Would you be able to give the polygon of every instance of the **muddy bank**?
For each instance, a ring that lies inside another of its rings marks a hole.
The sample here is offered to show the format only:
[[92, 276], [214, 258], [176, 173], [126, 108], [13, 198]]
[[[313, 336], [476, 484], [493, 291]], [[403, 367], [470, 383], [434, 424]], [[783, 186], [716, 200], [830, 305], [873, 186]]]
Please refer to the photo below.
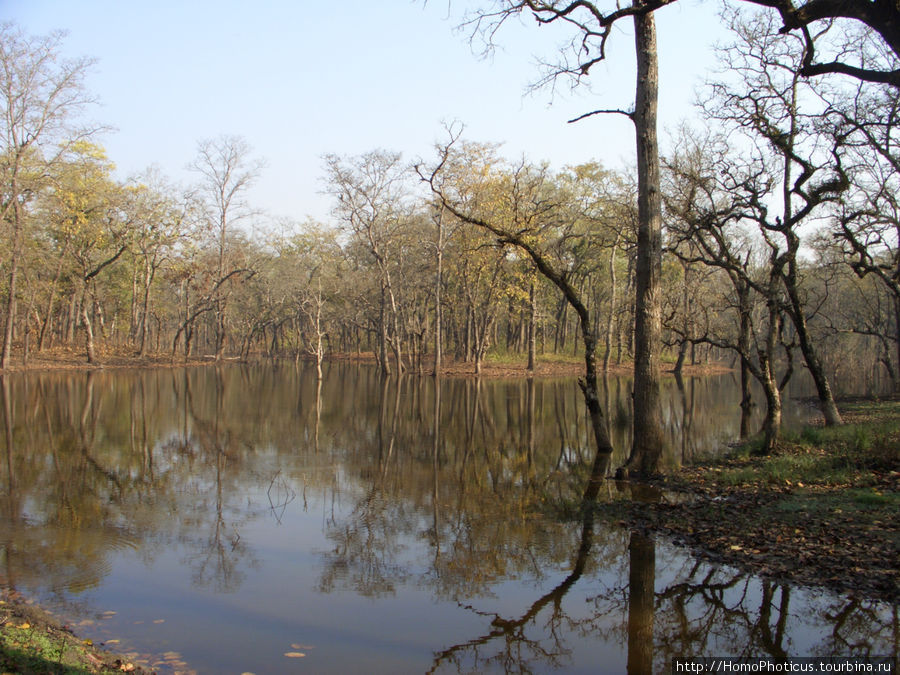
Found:
[[839, 404], [847, 425], [831, 429], [811, 427], [783, 439], [775, 455], [757, 456], [754, 443], [736, 449], [732, 456], [701, 466], [688, 467], [655, 482], [656, 500], [621, 502], [600, 509], [609, 517], [617, 518], [623, 526], [670, 537], [676, 542], [693, 548], [706, 558], [732, 565], [753, 574], [797, 584], [825, 587], [842, 593], [894, 602], [900, 601], [900, 409], [900, 397], [877, 400], [856, 399]]

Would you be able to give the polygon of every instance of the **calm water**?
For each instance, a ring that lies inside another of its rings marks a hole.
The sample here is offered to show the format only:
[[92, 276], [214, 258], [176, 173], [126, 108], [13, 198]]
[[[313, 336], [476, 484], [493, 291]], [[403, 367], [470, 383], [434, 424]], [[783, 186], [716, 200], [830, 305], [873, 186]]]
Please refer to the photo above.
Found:
[[[772, 583], [699, 561], [679, 547], [604, 523], [559, 522], [549, 505], [578, 498], [592, 454], [578, 388], [574, 380], [488, 381], [444, 380], [437, 391], [430, 377], [383, 381], [370, 367], [334, 364], [319, 387], [310, 369], [266, 366], [16, 376], [3, 378], [4, 441], [0, 441], [0, 581], [36, 598], [75, 626], [79, 634], [146, 659], [161, 672], [241, 673], [602, 672], [660, 672], [674, 655], [767, 655], [898, 654], [897, 607]], [[716, 450], [738, 434], [738, 394], [732, 376], [667, 381], [665, 417], [671, 445], [667, 461], [677, 464]], [[628, 447], [628, 381], [611, 379], [604, 395], [617, 448]], [[788, 406], [788, 424], [797, 424], [811, 412], [795, 402]]]

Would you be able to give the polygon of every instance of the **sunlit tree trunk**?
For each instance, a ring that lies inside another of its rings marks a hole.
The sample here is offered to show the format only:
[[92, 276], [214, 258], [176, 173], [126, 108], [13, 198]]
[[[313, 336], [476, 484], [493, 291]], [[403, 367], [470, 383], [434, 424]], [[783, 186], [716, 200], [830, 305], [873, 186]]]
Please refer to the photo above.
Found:
[[81, 315], [84, 331], [85, 329], [85, 345], [87, 362], [90, 364], [96, 364], [96, 357], [92, 324], [88, 307], [89, 302], [87, 285], [85, 285], [82, 296], [81, 307]]
[[634, 386], [633, 396], [634, 414], [633, 444], [630, 456], [624, 468], [629, 473], [647, 477], [658, 472], [664, 442], [660, 412], [660, 375], [659, 352], [661, 340], [661, 312], [659, 292], [661, 265], [661, 204], [657, 128], [658, 75], [655, 20], [652, 11], [634, 15], [637, 62], [637, 80], [634, 121], [636, 127], [638, 168], [638, 233], [636, 271]]

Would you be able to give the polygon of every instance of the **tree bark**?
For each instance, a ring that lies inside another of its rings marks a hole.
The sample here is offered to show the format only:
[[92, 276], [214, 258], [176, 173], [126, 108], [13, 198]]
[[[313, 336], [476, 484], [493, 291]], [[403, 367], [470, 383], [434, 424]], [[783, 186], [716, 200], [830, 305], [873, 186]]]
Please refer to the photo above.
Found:
[[638, 225], [636, 275], [634, 386], [634, 429], [631, 453], [622, 473], [646, 476], [658, 473], [664, 440], [660, 412], [660, 382], [659, 349], [661, 337], [661, 311], [658, 285], [661, 269], [661, 210], [660, 175], [657, 134], [658, 73], [655, 22], [652, 11], [634, 15], [637, 62], [637, 80], [634, 118], [638, 163]]

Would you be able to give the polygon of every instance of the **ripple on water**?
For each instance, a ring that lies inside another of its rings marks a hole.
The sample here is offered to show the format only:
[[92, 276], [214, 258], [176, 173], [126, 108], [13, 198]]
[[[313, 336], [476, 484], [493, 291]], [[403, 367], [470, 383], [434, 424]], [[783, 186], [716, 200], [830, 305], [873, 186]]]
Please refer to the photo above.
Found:
[[78, 593], [98, 586], [111, 569], [111, 559], [116, 553], [127, 550], [137, 550], [138, 546], [134, 536], [116, 527], [97, 525], [39, 523], [24, 519], [13, 522], [0, 522], [0, 549], [5, 553], [7, 578], [0, 581], [12, 586], [21, 584], [54, 592], [64, 591]]

